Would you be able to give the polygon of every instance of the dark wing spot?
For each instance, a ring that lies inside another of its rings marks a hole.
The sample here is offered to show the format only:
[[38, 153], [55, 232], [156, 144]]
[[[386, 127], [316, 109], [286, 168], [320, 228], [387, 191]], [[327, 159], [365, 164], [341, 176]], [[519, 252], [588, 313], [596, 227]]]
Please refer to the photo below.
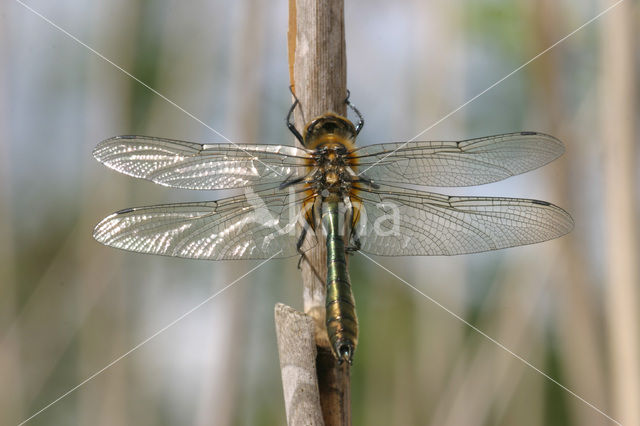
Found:
[[532, 203], [541, 205], [546, 206], [551, 206], [551, 204], [549, 202], [537, 200], [531, 200]]
[[127, 208], [116, 212], [115, 214], [124, 214], [129, 213], [134, 211], [134, 208]]

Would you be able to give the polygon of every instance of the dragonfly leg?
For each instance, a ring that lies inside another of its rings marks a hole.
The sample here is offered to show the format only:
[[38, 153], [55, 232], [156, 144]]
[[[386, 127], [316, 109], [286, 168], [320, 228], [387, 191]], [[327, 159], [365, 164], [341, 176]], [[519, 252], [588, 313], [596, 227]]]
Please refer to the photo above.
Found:
[[299, 261], [297, 266], [299, 270], [300, 269], [301, 269], [302, 260], [307, 258], [305, 254], [302, 250], [302, 246], [306, 237], [307, 231], [307, 229], [304, 225], [301, 232], [300, 237], [296, 245], [296, 249], [300, 256]]
[[349, 255], [350, 253], [359, 251], [361, 248], [361, 242], [358, 235], [356, 231], [354, 230], [351, 235], [350, 244], [350, 245], [344, 248]]
[[347, 96], [344, 102], [358, 117], [358, 122], [356, 125], [356, 135], [358, 135], [362, 129], [364, 125], [364, 119], [362, 115], [359, 110], [355, 107], [355, 105], [351, 103], [349, 99], [350, 95], [350, 91], [348, 89], [347, 91]]
[[[350, 244], [345, 247], [345, 251], [349, 254], [353, 252], [359, 251], [361, 247], [361, 242], [357, 233], [355, 226], [352, 225], [350, 234], [349, 243]], [[353, 206], [350, 210], [350, 217], [348, 223], [353, 224], [354, 216], [354, 209]]]
[[300, 143], [304, 145], [304, 141], [302, 136], [298, 130], [297, 130], [293, 121], [293, 113], [295, 109], [299, 104], [299, 100], [298, 99], [293, 91], [293, 86], [289, 86], [290, 90], [294, 98], [294, 102], [290, 108], [286, 118], [286, 124], [288, 128], [293, 134]]
[[365, 184], [371, 188], [375, 189], [379, 189], [381, 187], [372, 180], [363, 175], [359, 175], [358, 178], [357, 182], [361, 182]]
[[325, 283], [324, 279], [318, 272], [314, 266], [310, 263], [306, 253], [302, 251], [302, 246], [304, 242], [307, 232], [307, 228], [303, 227], [300, 237], [296, 245], [296, 249], [300, 256], [297, 267], [299, 269], [301, 269], [301, 265], [303, 260], [307, 262], [310, 266], [313, 273], [320, 282]]
[[293, 175], [294, 174], [290, 174], [279, 186], [280, 191], [281, 190], [304, 181], [306, 177], [298, 177], [294, 179], [290, 179]]

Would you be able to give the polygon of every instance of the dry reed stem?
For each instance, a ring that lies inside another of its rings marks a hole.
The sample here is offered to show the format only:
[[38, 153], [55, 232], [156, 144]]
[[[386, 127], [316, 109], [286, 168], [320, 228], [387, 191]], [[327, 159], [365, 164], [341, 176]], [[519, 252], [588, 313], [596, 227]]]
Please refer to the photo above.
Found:
[[[288, 41], [291, 78], [291, 84], [300, 103], [295, 113], [295, 124], [298, 129], [303, 129], [305, 124], [313, 118], [329, 111], [344, 115], [346, 111], [346, 57], [345, 53], [343, 0], [291, 0]], [[325, 324], [325, 306], [326, 248], [322, 236], [318, 233], [318, 242], [302, 262], [303, 292], [304, 310], [314, 321], [315, 342], [318, 348], [316, 364], [321, 407], [325, 425], [350, 425], [350, 373], [348, 364], [339, 365], [331, 352]], [[300, 371], [299, 379], [302, 384], [309, 371]], [[290, 391], [283, 378], [286, 396]], [[281, 357], [287, 349], [279, 346]], [[284, 332], [278, 324], [280, 334]]]

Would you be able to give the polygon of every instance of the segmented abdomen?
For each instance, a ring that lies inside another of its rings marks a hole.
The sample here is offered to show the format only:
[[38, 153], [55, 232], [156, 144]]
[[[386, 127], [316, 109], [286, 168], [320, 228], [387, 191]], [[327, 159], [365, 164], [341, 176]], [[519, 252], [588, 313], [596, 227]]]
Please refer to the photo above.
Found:
[[326, 324], [328, 333], [334, 353], [339, 360], [351, 362], [357, 343], [358, 324], [355, 309], [355, 302], [352, 294], [350, 281], [347, 267], [344, 240], [340, 231], [339, 220], [339, 202], [331, 196], [325, 202], [325, 210], [322, 217], [324, 228], [326, 232], [327, 257], [326, 308]]

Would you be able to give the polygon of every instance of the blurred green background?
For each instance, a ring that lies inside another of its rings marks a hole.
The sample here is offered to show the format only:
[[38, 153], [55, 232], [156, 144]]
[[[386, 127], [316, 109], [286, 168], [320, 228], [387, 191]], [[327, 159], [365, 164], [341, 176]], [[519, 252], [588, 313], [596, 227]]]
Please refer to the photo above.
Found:
[[[0, 425], [18, 424], [122, 355], [259, 263], [255, 262], [206, 262], [134, 254], [101, 246], [91, 238], [92, 227], [107, 214], [126, 207], [169, 202], [216, 199], [228, 194], [172, 190], [114, 173], [96, 162], [90, 152], [99, 141], [118, 134], [143, 134], [203, 142], [223, 142], [222, 138], [13, 0], [0, 4], [0, 395]], [[628, 425], [638, 419], [638, 363], [636, 215], [638, 208], [637, 174], [630, 176], [630, 187], [611, 177], [621, 171], [606, 161], [619, 151], [634, 171], [638, 88], [630, 83], [638, 78], [637, 32], [627, 46], [615, 38], [626, 21], [638, 26], [637, 2], [625, 2], [424, 134], [420, 139], [459, 139], [530, 129], [553, 134], [566, 142], [567, 154], [549, 166], [504, 182], [475, 188], [440, 190], [452, 194], [519, 196], [547, 200], [568, 209], [576, 221], [574, 232], [560, 240], [490, 253], [455, 257], [378, 258], [385, 266], [601, 410]], [[610, 420], [361, 256], [354, 255], [351, 270], [362, 334], [352, 373], [353, 420], [356, 425], [606, 425]], [[283, 122], [290, 101], [286, 44], [288, 2], [236, 1], [29, 0], [29, 6], [235, 142], [294, 143]], [[28, 425], [272, 425], [286, 422], [272, 312], [277, 301], [302, 309], [301, 282], [295, 259], [271, 261], [32, 419]], [[408, 140], [579, 26], [614, 2], [567, 0], [372, 1], [354, 0], [344, 5], [350, 97], [367, 118], [360, 144]], [[615, 226], [630, 238], [617, 240]], [[616, 187], [627, 201], [617, 205]]]

